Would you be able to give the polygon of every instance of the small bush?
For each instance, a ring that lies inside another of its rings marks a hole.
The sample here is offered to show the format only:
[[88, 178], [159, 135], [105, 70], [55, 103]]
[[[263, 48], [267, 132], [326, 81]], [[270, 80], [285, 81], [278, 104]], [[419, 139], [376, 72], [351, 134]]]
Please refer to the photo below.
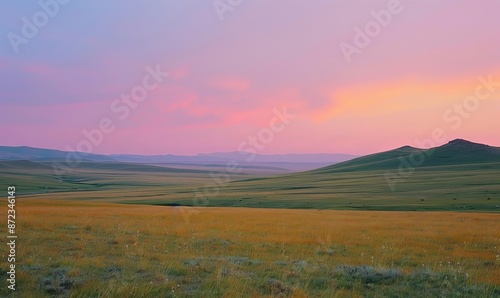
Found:
[[366, 284], [370, 283], [379, 284], [389, 282], [401, 277], [403, 275], [399, 270], [393, 269], [376, 268], [371, 266], [364, 266], [366, 265], [356, 266], [342, 265], [337, 267], [335, 271], [340, 275], [348, 279], [361, 281]]
[[291, 297], [293, 293], [293, 289], [288, 285], [277, 279], [272, 278], [268, 279], [267, 283], [263, 288], [265, 294], [270, 294], [274, 297]]
[[56, 268], [49, 272], [48, 276], [44, 277], [40, 279], [40, 286], [43, 291], [49, 294], [54, 295], [66, 295], [75, 287], [79, 285], [82, 281], [77, 277], [70, 277], [68, 273], [70, 270], [67, 268]]

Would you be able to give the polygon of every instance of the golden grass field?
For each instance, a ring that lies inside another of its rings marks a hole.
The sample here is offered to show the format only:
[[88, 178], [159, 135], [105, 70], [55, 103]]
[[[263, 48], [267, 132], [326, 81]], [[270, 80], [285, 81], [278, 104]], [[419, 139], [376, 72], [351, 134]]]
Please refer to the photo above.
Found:
[[[155, 206], [131, 205], [54, 200], [22, 199], [17, 201], [18, 267], [17, 279], [18, 297], [39, 297], [55, 295], [75, 297], [344, 297], [384, 297], [390, 294], [399, 297], [417, 295], [423, 297], [498, 297], [500, 291], [500, 215], [484, 213], [430, 212], [397, 212], [223, 208], [204, 208], [189, 217], [189, 222], [181, 215], [180, 208]], [[2, 259], [6, 258], [6, 247], [2, 246]], [[7, 289], [3, 286], [0, 295], [7, 295]]]

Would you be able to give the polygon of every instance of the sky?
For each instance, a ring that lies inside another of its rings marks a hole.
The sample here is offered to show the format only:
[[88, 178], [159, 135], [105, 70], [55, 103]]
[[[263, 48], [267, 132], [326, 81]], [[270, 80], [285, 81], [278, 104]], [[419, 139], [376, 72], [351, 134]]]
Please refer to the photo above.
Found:
[[1, 1], [0, 11], [0, 145], [36, 147], [107, 154], [118, 153], [149, 154], [191, 154], [245, 150], [254, 150], [262, 154], [307, 153], [328, 153], [369, 154], [403, 146], [430, 147], [458, 138], [500, 146], [500, 74], [499, 1], [429, 0], [317, 0], [313, 1], [295, 0], [154, 0], [142, 1], [120, 0], [101, 1], [41, 0], [37, 1]]

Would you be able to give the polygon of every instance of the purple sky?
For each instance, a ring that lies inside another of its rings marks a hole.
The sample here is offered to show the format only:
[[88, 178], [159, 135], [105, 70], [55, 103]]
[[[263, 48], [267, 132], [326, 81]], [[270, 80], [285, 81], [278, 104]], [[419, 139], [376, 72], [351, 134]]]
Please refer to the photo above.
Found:
[[[38, 22], [43, 22], [43, 10], [38, 1], [3, 1], [0, 5], [0, 35], [4, 39], [0, 46], [0, 145], [23, 145], [66, 150], [93, 141], [81, 131], [96, 131], [103, 119], [110, 121], [114, 131], [97, 133], [90, 149], [93, 153], [188, 154], [255, 149], [261, 153], [341, 153], [365, 154], [401, 146], [438, 145], [455, 137], [500, 146], [497, 129], [500, 125], [500, 80], [499, 1], [415, 0], [400, 1], [358, 0], [347, 1], [245, 0], [222, 14], [215, 9], [213, 1], [72, 1], [54, 6], [55, 0], [43, 0], [53, 12], [32, 37], [23, 36], [24, 16], [31, 23], [38, 15]], [[378, 12], [389, 11], [390, 20], [365, 41], [362, 49], [355, 44], [356, 27], [365, 32], [376, 19], [371, 11]], [[120, 97], [142, 88], [144, 79], [155, 85], [142, 101], [126, 105]], [[158, 67], [170, 75], [156, 82], [146, 69]], [[284, 107], [296, 117], [269, 124]], [[347, 44], [357, 50], [347, 58], [341, 47]], [[13, 36], [24, 38], [27, 42], [12, 44]], [[397, 13], [391, 13], [388, 7], [396, 7]], [[257, 146], [250, 141], [255, 135]]]

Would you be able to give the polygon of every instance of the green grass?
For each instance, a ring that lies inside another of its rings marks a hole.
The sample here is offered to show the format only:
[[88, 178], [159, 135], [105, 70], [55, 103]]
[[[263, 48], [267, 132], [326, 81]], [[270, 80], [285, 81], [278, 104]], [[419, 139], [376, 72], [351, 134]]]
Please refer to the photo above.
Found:
[[[406, 146], [395, 150], [374, 154], [316, 170], [285, 175], [264, 177], [265, 170], [261, 169], [261, 174], [253, 168], [236, 175], [231, 172], [230, 183], [218, 182], [210, 177], [214, 173], [228, 174], [217, 167], [196, 169], [192, 166], [186, 169], [126, 163], [94, 162], [84, 162], [71, 171], [60, 176], [56, 175], [49, 162], [39, 162], [19, 161], [1, 162], [0, 175], [0, 187], [17, 186], [17, 193], [25, 196], [34, 195], [50, 198], [171, 206], [196, 206], [311, 209], [421, 211], [473, 211], [500, 212], [500, 149], [461, 140], [457, 140], [429, 151]], [[414, 154], [420, 154], [421, 162], [415, 164]]]
[[243, 174], [232, 176], [233, 181], [214, 188], [209, 188], [210, 193], [198, 201], [193, 200], [204, 193], [206, 185], [216, 185], [207, 171], [150, 171], [146, 168], [138, 167], [134, 170], [120, 169], [110, 169], [106, 167], [76, 168], [74, 172], [58, 177], [49, 169], [24, 167], [0, 169], [0, 184], [5, 190], [8, 185], [16, 185], [18, 194], [26, 196], [41, 195], [46, 198], [100, 201], [139, 204], [192, 206], [202, 202], [212, 206], [268, 208], [360, 210], [435, 211], [476, 211], [499, 212], [500, 200], [500, 163], [480, 163], [476, 164], [441, 166], [428, 166], [416, 168], [413, 173], [395, 184], [395, 191], [392, 191], [386, 179], [387, 170], [329, 171], [320, 170], [286, 175], [261, 178], [255, 175]]
[[384, 152], [369, 155], [361, 157], [348, 161], [311, 171], [321, 173], [331, 173], [378, 170], [393, 171], [397, 170], [405, 161], [407, 165], [403, 167], [409, 166], [417, 168], [448, 166], [453, 166], [474, 165], [482, 164], [486, 166], [490, 163], [500, 163], [500, 148], [474, 143], [468, 141], [457, 139], [442, 146], [430, 149], [420, 149], [408, 146]]

